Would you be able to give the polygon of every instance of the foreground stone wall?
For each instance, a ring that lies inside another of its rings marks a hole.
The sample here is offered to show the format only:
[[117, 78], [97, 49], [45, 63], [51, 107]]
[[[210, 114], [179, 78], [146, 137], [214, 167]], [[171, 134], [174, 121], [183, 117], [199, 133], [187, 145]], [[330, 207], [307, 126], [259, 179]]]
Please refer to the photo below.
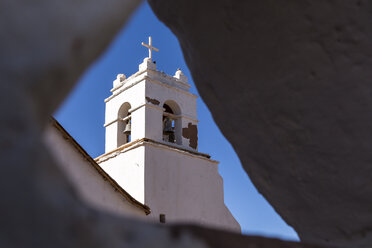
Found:
[[86, 0], [74, 1], [40, 0], [30, 2], [26, 0], [1, 0], [0, 5], [0, 73], [0, 110], [2, 114], [0, 125], [0, 154], [2, 159], [0, 178], [0, 247], [197, 247], [267, 247], [306, 248], [315, 247], [302, 244], [262, 238], [252, 238], [239, 235], [193, 227], [168, 227], [153, 225], [111, 215], [94, 210], [82, 203], [42, 142], [42, 133], [50, 116], [71, 89], [81, 74], [100, 54], [139, 3], [134, 0]]
[[372, 242], [371, 211], [372, 202], [371, 167], [372, 155], [372, 88], [371, 84], [372, 72], [372, 5], [370, 1], [356, 0], [274, 1], [270, 0], [250, 1], [149, 0], [154, 12], [174, 33], [179, 39], [184, 55], [200, 94], [210, 109], [217, 124], [235, 149], [246, 171], [257, 188], [289, 225], [295, 228], [302, 240], [351, 247], [370, 247]]

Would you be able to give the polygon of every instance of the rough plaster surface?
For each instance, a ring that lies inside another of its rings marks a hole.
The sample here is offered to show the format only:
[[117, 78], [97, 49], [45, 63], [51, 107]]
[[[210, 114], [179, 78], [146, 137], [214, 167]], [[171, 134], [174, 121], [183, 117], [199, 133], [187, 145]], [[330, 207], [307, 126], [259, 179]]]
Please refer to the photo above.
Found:
[[237, 152], [246, 171], [258, 189], [274, 207], [279, 214], [297, 231], [302, 240], [336, 244], [351, 247], [370, 247], [372, 242], [372, 187], [371, 182], [372, 162], [372, 82], [372, 5], [370, 1], [357, 0], [275, 1], [271, 0], [255, 1], [234, 1], [220, 0], [214, 1], [180, 0], [176, 1], [150, 0], [150, 4], [157, 15], [178, 37], [185, 57], [201, 96], [210, 109], [216, 122]]
[[51, 123], [46, 129], [43, 136], [43, 139], [50, 152], [57, 161], [57, 164], [66, 176], [77, 193], [79, 198], [86, 202], [90, 206], [97, 209], [126, 217], [130, 216], [145, 219], [146, 217], [146, 213], [143, 208], [134, 205], [117, 190], [113, 186], [110, 181], [103, 177], [85, 156], [72, 145], [72, 141], [67, 137]]
[[189, 139], [189, 146], [192, 148], [196, 149], [198, 142], [197, 125], [195, 125], [189, 122], [187, 127], [186, 128], [182, 128], [182, 136], [187, 139]]
[[155, 105], [159, 105], [160, 103], [157, 99], [149, 98], [151, 97], [146, 97], [146, 101]]
[[[99, 55], [128, 17], [139, 1], [123, 0], [110, 0], [104, 1], [90, 0], [73, 1], [39, 0], [30, 2], [23, 0], [1, 0], [0, 5], [0, 64], [0, 110], [2, 114], [0, 125], [0, 154], [2, 159], [0, 178], [0, 247], [7, 247], [212, 247], [207, 240], [202, 242], [202, 231], [191, 233], [192, 228], [179, 227], [176, 235], [170, 231], [175, 229], [157, 226], [109, 215], [92, 209], [83, 204], [44, 146], [41, 137], [42, 130], [45, 126], [50, 115], [58, 106], [87, 66]], [[236, 247], [274, 247], [277, 243], [279, 247], [309, 247], [296, 243], [289, 243], [261, 238], [256, 241], [244, 236], [223, 233], [235, 240], [243, 239]], [[224, 234], [217, 232], [213, 241], [220, 240], [219, 245], [229, 241], [220, 239]]]

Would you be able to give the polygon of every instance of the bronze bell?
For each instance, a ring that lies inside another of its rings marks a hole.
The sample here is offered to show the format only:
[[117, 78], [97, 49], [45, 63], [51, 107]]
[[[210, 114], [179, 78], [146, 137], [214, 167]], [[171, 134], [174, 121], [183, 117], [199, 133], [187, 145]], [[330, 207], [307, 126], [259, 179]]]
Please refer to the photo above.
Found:
[[172, 126], [172, 120], [167, 117], [166, 117], [164, 121], [164, 125], [163, 134], [173, 134], [174, 132], [174, 130]]
[[124, 130], [123, 133], [127, 135], [129, 135], [131, 132], [131, 123], [129, 122], [128, 124], [127, 122]]

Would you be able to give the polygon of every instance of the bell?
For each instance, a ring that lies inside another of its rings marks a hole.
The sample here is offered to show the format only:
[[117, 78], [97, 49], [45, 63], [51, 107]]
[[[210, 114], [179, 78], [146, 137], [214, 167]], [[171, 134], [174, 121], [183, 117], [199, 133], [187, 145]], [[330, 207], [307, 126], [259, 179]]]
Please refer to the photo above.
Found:
[[131, 132], [131, 123], [126, 123], [125, 129], [124, 129], [123, 133], [127, 135], [129, 135]]
[[163, 133], [166, 134], [173, 134], [174, 132], [174, 130], [172, 126], [172, 122], [169, 118], [165, 118], [164, 122], [164, 126]]

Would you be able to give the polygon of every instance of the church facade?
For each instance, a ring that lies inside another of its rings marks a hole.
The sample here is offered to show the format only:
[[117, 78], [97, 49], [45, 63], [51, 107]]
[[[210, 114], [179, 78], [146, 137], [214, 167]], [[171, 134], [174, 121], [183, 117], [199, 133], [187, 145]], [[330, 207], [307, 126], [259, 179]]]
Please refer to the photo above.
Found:
[[[140, 217], [154, 222], [169, 223], [185, 222], [210, 226], [240, 232], [240, 226], [224, 204], [223, 181], [218, 172], [218, 162], [214, 160], [207, 154], [198, 152], [197, 115], [196, 96], [189, 92], [190, 85], [181, 70], [177, 70], [173, 77], [157, 70], [156, 65], [152, 60], [152, 50], [158, 50], [152, 46], [150, 37], [149, 44], [142, 44], [149, 48], [149, 57], [144, 59], [143, 63], [139, 65], [139, 71], [127, 79], [124, 74], [119, 74], [113, 84], [112, 93], [105, 101], [106, 106], [105, 123], [106, 138], [105, 145], [105, 153], [94, 160], [89, 160], [102, 177], [111, 184], [115, 191], [124, 192], [121, 197], [126, 199], [128, 207], [122, 207], [124, 214]], [[100, 195], [106, 193], [101, 190], [96, 190], [99, 201], [105, 198]]]

